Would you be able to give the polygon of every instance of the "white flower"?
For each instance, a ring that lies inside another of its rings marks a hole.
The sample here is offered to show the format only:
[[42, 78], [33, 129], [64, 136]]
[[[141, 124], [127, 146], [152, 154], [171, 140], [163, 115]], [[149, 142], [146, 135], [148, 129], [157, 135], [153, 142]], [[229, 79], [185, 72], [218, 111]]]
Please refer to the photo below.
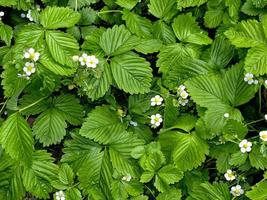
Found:
[[30, 62], [26, 62], [25, 66], [23, 68], [24, 73], [25, 72], [27, 76], [30, 76], [33, 72], [34, 74], [36, 70], [34, 64], [35, 63]]
[[30, 59], [36, 62], [37, 61], [39, 60], [40, 54], [39, 52], [35, 52], [35, 49], [31, 48], [27, 50], [24, 54], [24, 58], [29, 59]]
[[261, 131], [259, 132], [260, 138], [260, 139], [266, 142], [267, 140], [267, 131]]
[[161, 96], [157, 95], [152, 98], [151, 99], [151, 106], [161, 105], [163, 100], [163, 98]]
[[26, 15], [27, 18], [31, 21], [33, 21], [33, 18], [31, 14], [31, 10], [28, 10], [27, 14]]
[[130, 125], [134, 126], [134, 127], [138, 126], [138, 123], [134, 121], [130, 121]]
[[186, 106], [188, 104], [189, 100], [188, 99], [184, 99], [180, 97], [178, 100], [179, 104], [183, 106]]
[[267, 119], [267, 114], [264, 115], [265, 119], [266, 121]]
[[260, 82], [258, 80], [254, 80], [253, 84], [254, 83], [256, 85]]
[[267, 80], [265, 80], [265, 85], [267, 85]]
[[72, 60], [76, 62], [79, 61], [79, 56], [76, 55], [72, 57]]
[[124, 181], [130, 182], [132, 178], [130, 175], [125, 175], [127, 176], [123, 176], [122, 179]]
[[86, 65], [88, 55], [84, 53], [83, 53], [81, 57], [79, 57], [80, 64], [83, 66]]
[[231, 194], [234, 196], [241, 196], [244, 192], [244, 191], [241, 187], [240, 185], [236, 185], [236, 186], [231, 187]]
[[55, 196], [56, 194], [56, 200], [65, 200], [65, 193], [63, 191], [59, 191], [57, 192], [56, 192]]
[[187, 88], [183, 85], [180, 85], [177, 90], [177, 91], [179, 94]]
[[245, 76], [244, 80], [246, 83], [247, 81], [249, 85], [250, 84], [254, 83], [254, 79], [253, 81], [254, 75], [251, 73], [246, 73]]
[[251, 151], [252, 143], [248, 141], [245, 139], [243, 140], [239, 143], [239, 146], [242, 153], [250, 152]]
[[151, 124], [156, 126], [157, 127], [161, 125], [159, 124], [161, 124], [163, 120], [162, 121], [162, 116], [159, 114], [155, 114], [157, 115], [153, 115], [149, 118], [151, 118]]
[[27, 16], [23, 13], [21, 13], [21, 17], [24, 18]]
[[99, 61], [93, 54], [92, 56], [88, 56], [88, 61], [87, 59], [86, 66], [89, 68], [96, 68], [96, 67], [99, 62]]
[[182, 99], [187, 99], [188, 95], [189, 94], [185, 91], [183, 91], [180, 93], [180, 97], [184, 98]]
[[0, 20], [2, 20], [2, 17], [6, 14], [2, 11], [0, 11]]
[[229, 169], [228, 169], [226, 173], [225, 172], [224, 176], [227, 181], [232, 181], [236, 179], [236, 177], [235, 172]]
[[227, 118], [229, 118], [229, 113], [224, 113], [224, 117]]

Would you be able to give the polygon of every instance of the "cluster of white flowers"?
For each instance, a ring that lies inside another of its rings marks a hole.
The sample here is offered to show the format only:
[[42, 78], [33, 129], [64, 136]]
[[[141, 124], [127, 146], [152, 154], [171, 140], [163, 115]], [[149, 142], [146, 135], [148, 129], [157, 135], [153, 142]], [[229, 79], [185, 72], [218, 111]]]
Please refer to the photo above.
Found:
[[59, 191], [55, 193], [56, 199], [57, 200], [65, 200], [65, 193], [63, 191]]
[[73, 61], [77, 62], [78, 61], [79, 61], [81, 66], [85, 66], [85, 64], [87, 68], [96, 68], [96, 67], [99, 62], [99, 60], [93, 55], [90, 56], [85, 53], [83, 53], [81, 57], [80, 57], [76, 55], [72, 57]]
[[0, 22], [2, 19], [2, 17], [6, 14], [2, 11], [0, 11]]
[[226, 173], [225, 172], [224, 176], [227, 181], [232, 181], [236, 179], [235, 171], [233, 171], [230, 169], [228, 169]]
[[186, 104], [190, 101], [187, 99], [189, 95], [186, 91], [186, 87], [184, 85], [180, 85], [177, 90], [177, 95], [178, 93], [179, 97], [178, 101], [180, 105], [185, 106], [186, 106]]
[[162, 104], [163, 100], [163, 98], [159, 95], [157, 95], [152, 98], [151, 99], [151, 106], [158, 106]]
[[122, 179], [124, 181], [130, 182], [132, 178], [130, 175], [125, 175], [127, 176], [123, 176]]
[[239, 144], [240, 150], [242, 153], [250, 152], [251, 151], [252, 143], [248, 141], [246, 139], [242, 140]]
[[244, 190], [242, 189], [240, 185], [235, 185], [237, 186], [232, 186], [231, 189], [231, 194], [236, 197], [237, 196], [242, 196], [240, 195], [244, 194]]
[[267, 131], [260, 131], [259, 134], [260, 138], [262, 141], [267, 142]]
[[28, 10], [27, 14], [26, 15], [27, 18], [31, 21], [33, 21], [34, 20], [32, 16], [31, 10]]
[[151, 123], [153, 128], [159, 127], [163, 121], [162, 116], [160, 114], [156, 114], [154, 115], [153, 115], [149, 118], [151, 119], [150, 123]]
[[36, 70], [34, 62], [38, 61], [40, 56], [40, 53], [34, 51], [36, 50], [32, 48], [29, 48], [24, 54], [24, 58], [27, 59], [31, 60], [31, 62], [26, 62], [23, 68], [24, 74], [18, 74], [19, 77], [26, 77], [28, 80], [30, 75], [36, 72]]
[[251, 85], [251, 84], [255, 83], [253, 84], [258, 84], [258, 80], [254, 79], [254, 75], [251, 73], [246, 73], [244, 79], [244, 81]]

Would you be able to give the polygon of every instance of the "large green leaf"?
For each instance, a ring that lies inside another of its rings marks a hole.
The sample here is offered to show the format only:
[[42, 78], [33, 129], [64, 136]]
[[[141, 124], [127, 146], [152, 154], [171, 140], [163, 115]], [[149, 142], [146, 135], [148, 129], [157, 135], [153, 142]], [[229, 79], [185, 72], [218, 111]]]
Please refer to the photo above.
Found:
[[177, 0], [151, 0], [149, 6], [148, 4], [149, 10], [149, 12], [153, 15], [158, 18], [169, 19], [177, 12], [175, 7], [176, 1]]
[[137, 45], [139, 40], [134, 36], [132, 36], [130, 32], [126, 29], [124, 25], [119, 26], [115, 25], [114, 27], [110, 29], [110, 28], [105, 31], [101, 37], [100, 40], [99, 44], [106, 54], [110, 56], [118, 55], [128, 51], [132, 49]]
[[9, 116], [7, 120], [3, 123], [0, 129], [0, 141], [2, 145], [2, 146], [9, 155], [13, 158], [20, 161], [28, 164], [31, 163], [32, 159], [33, 147], [34, 141], [33, 139], [31, 130], [26, 120], [17, 112]]
[[33, 133], [38, 140], [45, 146], [48, 146], [52, 144], [55, 144], [61, 141], [66, 134], [66, 130], [65, 129], [67, 126], [66, 121], [65, 123], [64, 117], [59, 111], [53, 108], [47, 110], [37, 117], [36, 121], [34, 122], [33, 129]]
[[6, 44], [6, 45], [10, 46], [12, 37], [13, 37], [13, 31], [12, 27], [11, 27], [7, 25], [3, 24], [0, 21], [0, 40], [4, 41]]
[[172, 25], [174, 32], [176, 36], [179, 40], [183, 42], [187, 42], [196, 44], [203, 45], [211, 44], [212, 42], [213, 41], [209, 38], [207, 33], [202, 30], [201, 29], [198, 25], [191, 13], [186, 13], [188, 14], [183, 14], [176, 17]]
[[152, 70], [150, 67], [150, 63], [145, 60], [145, 59], [140, 57], [136, 54], [132, 53], [127, 53], [129, 54], [125, 54], [118, 56], [117, 56], [111, 59], [111, 64], [110, 64], [113, 76], [118, 87], [131, 94], [144, 93], [149, 91], [151, 85], [152, 77]]
[[267, 197], [267, 181], [265, 180], [263, 181], [262, 181], [258, 183], [252, 187], [252, 190], [248, 191], [246, 194], [246, 196], [253, 200], [265, 200]]
[[79, 45], [76, 40], [72, 35], [58, 31], [46, 31], [45, 38], [46, 36], [46, 42], [49, 50], [51, 54], [55, 61], [56, 61], [60, 64], [70, 66], [70, 67], [74, 65], [74, 63], [72, 59], [72, 56], [77, 54], [79, 47]]
[[248, 52], [248, 53], [245, 60], [245, 67], [246, 71], [250, 72], [256, 75], [262, 75], [267, 74], [267, 49], [266, 45], [260, 45], [258, 46], [252, 47]]
[[122, 19], [125, 20], [127, 28], [133, 33], [140, 37], [149, 38], [151, 37], [152, 28], [152, 24], [151, 21], [146, 18], [142, 17], [139, 15], [135, 13], [128, 10], [124, 10], [123, 13]]
[[178, 9], [186, 8], [189, 7], [199, 6], [207, 2], [209, 0], [177, 0], [177, 5]]
[[27, 191], [31, 192], [34, 196], [41, 198], [48, 199], [49, 197], [49, 192], [50, 194], [53, 190], [53, 186], [52, 188], [51, 182], [57, 178], [58, 170], [58, 166], [53, 163], [54, 161], [50, 154], [45, 151], [40, 150], [33, 153], [33, 162], [31, 166], [24, 169], [22, 174], [23, 180], [24, 185]]
[[108, 106], [103, 106], [101, 107], [96, 107], [93, 111], [88, 114], [88, 117], [82, 126], [79, 133], [83, 136], [92, 139], [97, 142], [104, 144], [106, 144], [110, 142], [116, 135], [124, 131], [125, 127], [114, 110], [112, 112]]
[[67, 28], [70, 27], [74, 26], [75, 24], [79, 22], [80, 18], [80, 14], [77, 12], [75, 12], [69, 8], [59, 7], [47, 7], [41, 12], [40, 17], [40, 23], [47, 29]]
[[158, 39], [162, 40], [164, 44], [171, 44], [176, 42], [176, 38], [174, 33], [173, 32], [172, 28], [169, 26], [164, 22], [160, 20], [153, 24], [153, 36]]
[[266, 44], [266, 38], [264, 34], [263, 28], [261, 23], [255, 20], [246, 20], [248, 21], [243, 21], [234, 27], [226, 31], [225, 34], [227, 37], [231, 42], [231, 43], [237, 47], [243, 47], [247, 48], [248, 47], [252, 47], [263, 44]]

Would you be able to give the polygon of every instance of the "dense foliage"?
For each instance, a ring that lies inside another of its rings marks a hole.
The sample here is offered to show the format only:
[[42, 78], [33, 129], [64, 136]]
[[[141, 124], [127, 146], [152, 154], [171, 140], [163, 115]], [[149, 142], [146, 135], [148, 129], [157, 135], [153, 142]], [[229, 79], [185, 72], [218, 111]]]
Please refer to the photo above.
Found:
[[146, 200], [150, 199], [165, 200], [225, 200], [238, 199], [267, 200], [267, 129], [266, 125], [267, 75], [267, 0], [261, 0], [34, 0], [0, 0], [0, 60], [1, 72], [0, 125], [0, 200], [40, 199], [75, 200], [89, 199], [94, 200]]

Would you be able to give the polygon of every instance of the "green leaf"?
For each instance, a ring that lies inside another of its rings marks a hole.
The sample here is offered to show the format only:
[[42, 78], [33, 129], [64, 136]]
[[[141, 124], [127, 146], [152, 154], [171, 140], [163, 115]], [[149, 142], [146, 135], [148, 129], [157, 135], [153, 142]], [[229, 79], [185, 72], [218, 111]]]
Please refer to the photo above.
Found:
[[64, 137], [66, 134], [66, 130], [64, 129], [68, 126], [67, 125], [61, 113], [57, 110], [53, 108], [47, 110], [37, 117], [36, 121], [34, 122], [33, 129], [33, 133], [38, 140], [42, 143], [43, 143], [43, 146], [48, 146], [52, 144], [56, 144], [60, 142]]
[[122, 19], [125, 20], [127, 28], [133, 33], [140, 37], [147, 38], [151, 38], [152, 26], [152, 25], [151, 21], [146, 18], [142, 17], [139, 15], [135, 13], [128, 10], [124, 10], [123, 13]]
[[106, 144], [110, 142], [114, 136], [124, 131], [126, 129], [125, 128], [124, 124], [120, 121], [119, 116], [115, 115], [115, 111], [111, 111], [108, 106], [104, 106], [100, 107], [96, 107], [93, 111], [88, 114], [88, 117], [82, 126], [79, 133], [83, 136], [92, 139], [97, 142], [104, 144]]
[[189, 7], [199, 6], [207, 2], [209, 0], [177, 0], [177, 5], [178, 9], [186, 8]]
[[46, 29], [50, 29], [67, 28], [74, 26], [75, 24], [79, 22], [80, 18], [80, 14], [78, 12], [74, 12], [74, 11], [68, 8], [60, 7], [47, 7], [41, 12], [40, 17], [40, 22]]
[[157, 63], [157, 67], [159, 67], [159, 71], [165, 73], [176, 66], [182, 61], [189, 58], [193, 58], [198, 56], [198, 53], [194, 47], [190, 45], [184, 45], [180, 43], [176, 43], [178, 44], [169, 45], [163, 48], [162, 49], [159, 54], [158, 57]]
[[74, 65], [72, 58], [73, 55], [76, 55], [78, 48], [79, 50], [79, 45], [74, 37], [69, 34], [57, 31], [46, 31], [45, 38], [46, 36], [46, 42], [50, 52], [55, 61], [63, 65], [71, 66]]
[[151, 0], [149, 6], [148, 4], [149, 11], [151, 14], [158, 18], [167, 19], [165, 20], [171, 19], [176, 12], [177, 12], [175, 8], [176, 0]]
[[0, 39], [6, 43], [6, 45], [10, 46], [12, 37], [13, 37], [13, 31], [12, 27], [9, 26], [4, 24], [0, 23]]
[[7, 200], [12, 200], [17, 199], [15, 200], [20, 200], [24, 197], [25, 193], [25, 189], [23, 185], [21, 174], [22, 174], [22, 170], [21, 166], [8, 156], [6, 154], [2, 154], [4, 155], [1, 155], [0, 166], [0, 199]]
[[116, 2], [115, 3], [122, 7], [130, 10], [134, 8], [138, 2], [138, 0], [116, 0]]
[[129, 198], [128, 197], [128, 195], [126, 190], [125, 189], [123, 184], [119, 181], [113, 181], [111, 187], [112, 193], [112, 197], [115, 199], [121, 200]]
[[154, 39], [142, 39], [139, 44], [135, 47], [135, 50], [142, 53], [143, 54], [150, 54], [160, 51], [160, 50], [163, 46], [162, 42], [160, 41], [162, 40]]
[[233, 45], [240, 48], [245, 47], [243, 48], [254, 47], [262, 44], [266, 44], [266, 39], [265, 37], [263, 28], [261, 23], [255, 20], [246, 20], [248, 21], [243, 21], [239, 23], [239, 24], [232, 28], [231, 28], [225, 32], [226, 37], [230, 40]]
[[115, 25], [112, 29], [110, 28], [105, 31], [101, 36], [99, 44], [104, 51], [107, 55], [112, 56], [118, 55], [130, 51], [128, 50], [132, 50], [138, 43], [139, 41], [139, 39], [134, 36], [132, 36], [130, 32], [126, 29], [124, 25], [119, 26]]
[[65, 185], [71, 186], [73, 184], [74, 180], [74, 174], [71, 167], [68, 164], [64, 163], [60, 168], [58, 175], [59, 177], [59, 181]]
[[101, 150], [101, 146], [91, 140], [74, 133], [72, 135], [72, 140], [69, 140], [65, 142], [65, 148], [63, 149], [64, 153], [61, 161], [69, 163], [75, 172], [77, 172], [86, 161], [95, 155]]
[[77, 7], [78, 9], [82, 7], [90, 5], [94, 3], [98, 2], [98, 0], [78, 0], [72, 1], [74, 0], [69, 0], [68, 3], [69, 6], [74, 9], [75, 8]]
[[3, 6], [7, 6], [8, 7], [16, 5], [18, 0], [1, 0], [0, 5]]
[[117, 56], [111, 59], [111, 64], [110, 64], [113, 76], [117, 85], [119, 89], [123, 89], [124, 91], [129, 93], [132, 94], [143, 93], [141, 94], [148, 92], [150, 88], [152, 79], [152, 70], [150, 67], [150, 63], [145, 60], [145, 59], [140, 57], [136, 54], [132, 53], [127, 53], [129, 54], [125, 54], [118, 56]]
[[256, 75], [262, 75], [267, 74], [267, 50], [266, 45], [261, 45], [253, 47], [248, 51], [245, 61], [245, 67], [246, 71], [250, 72]]
[[45, 151], [41, 150], [34, 152], [33, 157], [33, 161], [32, 165], [28, 168], [25, 168], [22, 175], [23, 179], [23, 183], [27, 191], [28, 191], [35, 196], [39, 198], [43, 198], [45, 199], [49, 198], [49, 194], [53, 191], [53, 187], [51, 185], [51, 181], [55, 180], [57, 178], [58, 170], [58, 166], [53, 163], [54, 161], [50, 154]]
[[158, 39], [162, 40], [164, 44], [171, 44], [176, 42], [176, 38], [174, 33], [173, 32], [172, 28], [170, 27], [164, 22], [160, 20], [153, 24], [153, 36]]
[[79, 104], [79, 100], [72, 95], [68, 94], [64, 95], [61, 95], [55, 98], [53, 102], [55, 108], [64, 116], [63, 118], [73, 125], [79, 125], [82, 123], [83, 113], [83, 107]]
[[172, 199], [179, 200], [183, 197], [182, 196], [181, 190], [175, 189], [170, 189], [163, 193], [161, 193], [157, 196], [156, 200], [170, 200]]
[[66, 199], [69, 200], [82, 200], [83, 198], [81, 192], [76, 188], [72, 188], [68, 190], [67, 189], [66, 195]]
[[[195, 133], [188, 134], [184, 134], [177, 132], [167, 132], [160, 135], [160, 139], [159, 140], [163, 148], [167, 147], [171, 149], [172, 153], [172, 157], [178, 169], [183, 171], [190, 170], [199, 166], [205, 159], [205, 155], [207, 155], [209, 151], [209, 147], [207, 143], [196, 135]], [[167, 141], [172, 141], [172, 143], [167, 144]]]
[[172, 25], [174, 32], [176, 36], [179, 40], [183, 42], [187, 42], [196, 44], [203, 45], [211, 44], [212, 42], [213, 41], [209, 38], [207, 33], [202, 30], [201, 29], [195, 20], [195, 16], [194, 18], [191, 13], [186, 13], [188, 14], [183, 14], [176, 17]]
[[267, 197], [267, 181], [265, 180], [263, 181], [262, 181], [258, 183], [252, 187], [252, 190], [248, 191], [245, 195], [251, 199], [256, 200], [265, 200]]
[[223, 19], [224, 14], [224, 10], [220, 9], [210, 9], [205, 12], [204, 20], [205, 24], [206, 27], [210, 28], [214, 28], [218, 27], [221, 23]]
[[32, 160], [33, 147], [34, 143], [31, 130], [26, 120], [17, 112], [9, 116], [6, 121], [4, 121], [0, 129], [0, 141], [2, 145], [2, 146], [5, 150], [12, 158], [20, 161], [27, 164], [30, 164]]
[[267, 157], [262, 154], [260, 149], [260, 145], [253, 145], [252, 151], [249, 154], [249, 158], [251, 166], [257, 168], [255, 169], [259, 169], [263, 170], [267, 168]]

